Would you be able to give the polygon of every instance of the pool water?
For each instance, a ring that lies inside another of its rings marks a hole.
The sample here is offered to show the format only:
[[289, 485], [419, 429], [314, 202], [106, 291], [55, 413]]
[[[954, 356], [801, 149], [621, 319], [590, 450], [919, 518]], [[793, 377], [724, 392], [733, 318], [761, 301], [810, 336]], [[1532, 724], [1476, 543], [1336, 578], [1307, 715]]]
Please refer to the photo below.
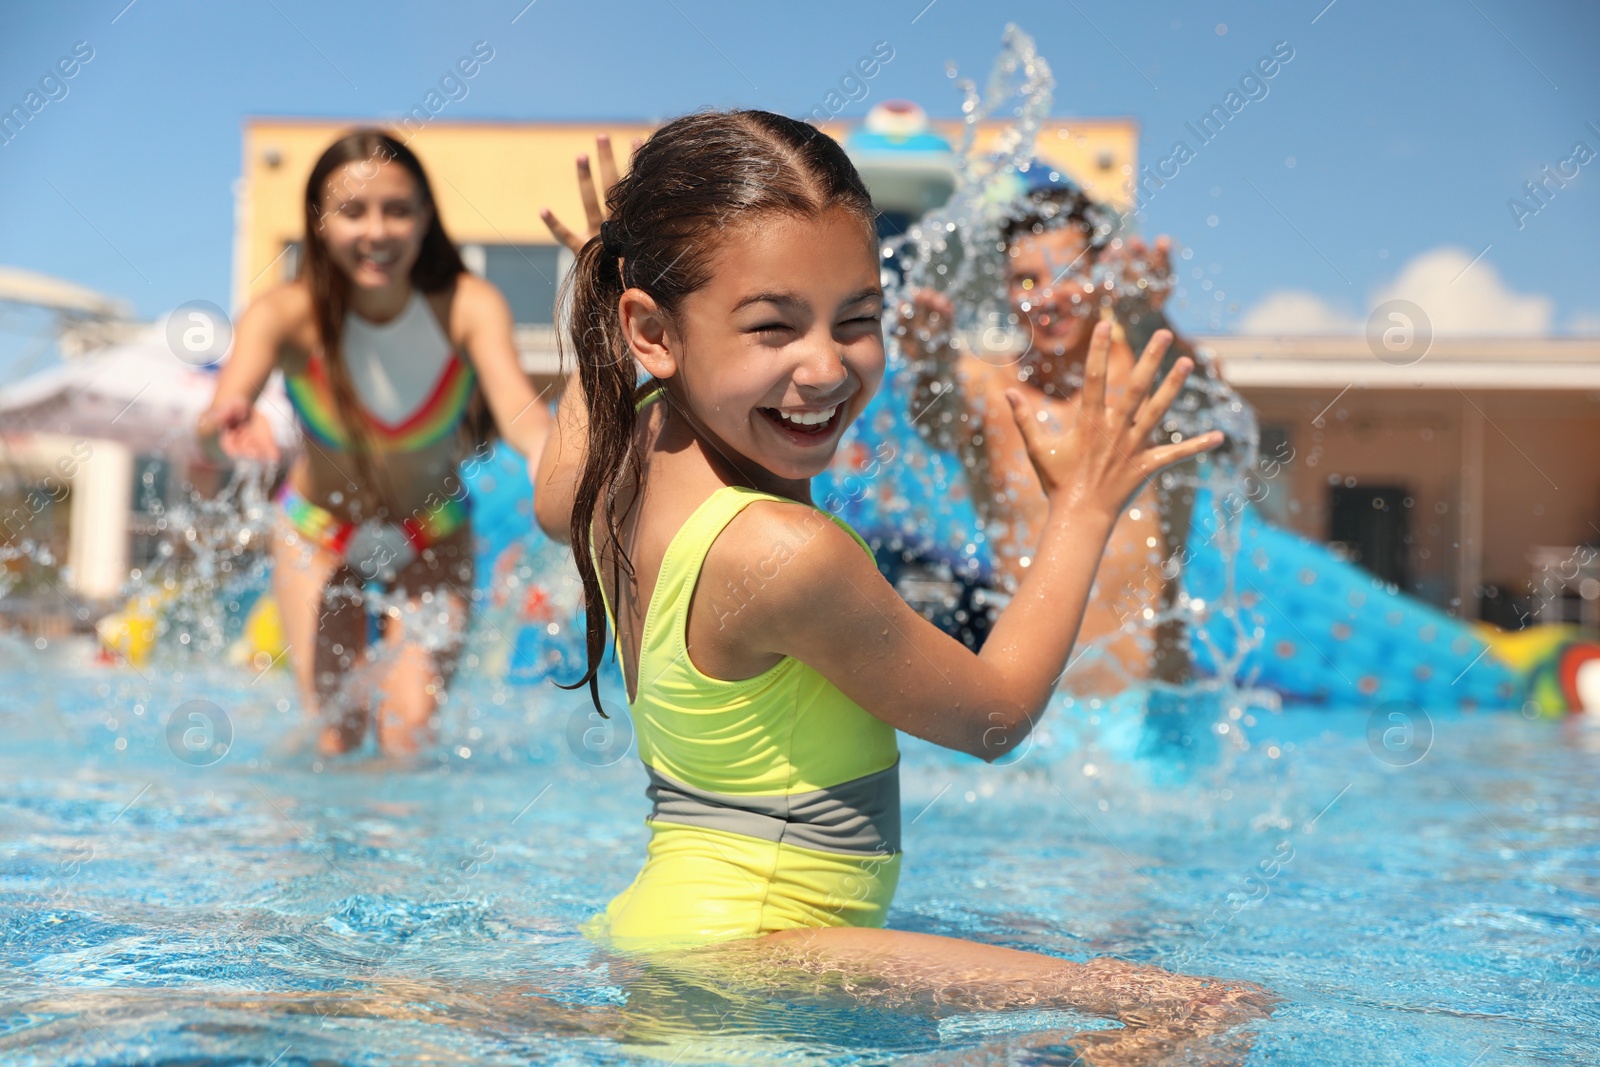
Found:
[[[35, 646], [0, 638], [0, 1061], [7, 1064], [816, 1063], [1072, 1063], [1050, 1035], [1115, 1024], [1054, 1011], [931, 1016], [825, 1000], [767, 1001], [646, 977], [610, 962], [576, 928], [632, 878], [645, 852], [645, 779], [623, 728], [597, 727], [580, 695], [465, 678], [448, 705], [439, 752], [410, 769], [363, 757], [325, 766], [286, 750], [299, 718], [282, 672], [252, 677], [226, 667], [104, 668], [77, 642]], [[1102, 955], [1261, 983], [1285, 998], [1272, 1017], [1250, 1025], [1246, 1062], [1260, 1064], [1563, 1064], [1600, 1062], [1600, 730], [1592, 723], [1434, 710], [1399, 738], [1365, 712], [1254, 709], [1212, 730], [1213, 701], [1144, 719], [1137, 705], [1055, 708], [1030, 747], [998, 767], [904, 739], [903, 786], [907, 853], [890, 925], [1082, 959]], [[232, 740], [190, 733], [195, 699], [222, 709]]]

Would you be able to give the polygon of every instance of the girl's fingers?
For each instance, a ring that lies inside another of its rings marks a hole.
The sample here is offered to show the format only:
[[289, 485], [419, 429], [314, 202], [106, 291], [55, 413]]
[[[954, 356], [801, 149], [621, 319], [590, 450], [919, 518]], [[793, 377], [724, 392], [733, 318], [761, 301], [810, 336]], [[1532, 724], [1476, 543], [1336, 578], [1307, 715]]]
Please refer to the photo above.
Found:
[[1004, 394], [1010, 405], [1012, 413], [1027, 450], [1031, 454], [1035, 448], [1039, 425], [1039, 421], [1032, 407], [1019, 390], [1006, 388]]
[[617, 183], [619, 176], [612, 145], [608, 134], [602, 133], [597, 135], [596, 142], [596, 156], [599, 168], [602, 187], [602, 195], [609, 192], [612, 187]]
[[1039, 457], [1055, 456], [1059, 452], [1065, 455], [1070, 448], [1070, 438], [1065, 436], [1070, 432], [1054, 414], [1046, 409], [1036, 407], [1017, 389], [1006, 389], [1005, 393], [1023, 441], [1026, 452], [1043, 480], [1045, 476]]
[[1146, 462], [1155, 465], [1151, 473], [1183, 461], [1201, 453], [1215, 449], [1225, 441], [1225, 434], [1219, 430], [1213, 430], [1178, 443], [1161, 446], [1148, 450], [1145, 455]]
[[541, 218], [554, 237], [576, 255], [585, 242], [557, 219], [553, 212], [547, 208], [541, 210]]
[[1108, 357], [1106, 384], [1108, 405], [1114, 409], [1119, 401], [1125, 394], [1132, 372], [1136, 364], [1136, 357], [1127, 341], [1124, 325], [1113, 315], [1108, 317], [1112, 323], [1111, 345]]
[[1111, 340], [1111, 323], [1102, 321], [1095, 326], [1086, 362], [1082, 402], [1083, 411], [1091, 417], [1102, 415], [1105, 410], [1106, 376]]
[[1139, 410], [1133, 422], [1133, 429], [1141, 440], [1159, 423], [1178, 394], [1193, 367], [1192, 361], [1186, 356], [1178, 360], [1156, 391], [1150, 396]]
[[577, 159], [577, 165], [579, 189], [590, 233], [596, 233], [604, 217], [600, 205], [588, 156], [580, 155]]
[[1119, 423], [1127, 422], [1148, 394], [1161, 362], [1173, 339], [1172, 333], [1167, 330], [1158, 330], [1151, 338], [1129, 376], [1127, 387], [1117, 402], [1115, 409]]

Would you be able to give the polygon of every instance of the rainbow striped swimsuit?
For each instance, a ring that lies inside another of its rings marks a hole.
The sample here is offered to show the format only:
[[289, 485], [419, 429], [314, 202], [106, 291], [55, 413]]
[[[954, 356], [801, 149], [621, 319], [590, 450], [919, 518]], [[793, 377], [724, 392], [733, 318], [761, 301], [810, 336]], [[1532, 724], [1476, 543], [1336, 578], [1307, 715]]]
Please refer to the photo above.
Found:
[[[291, 479], [286, 477], [275, 499], [291, 526], [303, 537], [337, 556], [343, 556], [347, 545], [359, 524], [339, 519], [333, 513], [302, 496], [294, 487]], [[404, 534], [408, 542], [419, 552], [437, 543], [467, 523], [470, 518], [469, 497], [447, 496], [435, 503], [419, 509], [395, 524]]]
[[[346, 318], [347, 355], [360, 344], [362, 355], [394, 370], [396, 362], [445, 354], [442, 370], [421, 402], [399, 421], [389, 422], [368, 408], [365, 413], [371, 447], [379, 452], [411, 452], [440, 443], [459, 426], [477, 383], [473, 367], [453, 348], [421, 293], [413, 291], [404, 311], [389, 323], [372, 324], [352, 314]], [[308, 439], [324, 448], [347, 453], [357, 447], [339, 414], [323, 353], [313, 352], [302, 370], [285, 376], [286, 391]], [[303, 497], [287, 480], [276, 498], [291, 525], [306, 539], [341, 556], [357, 525], [342, 520], [323, 507]], [[467, 498], [445, 495], [394, 524], [419, 551], [443, 539], [469, 521]]]
[[[379, 450], [403, 452], [420, 450], [438, 442], [454, 430], [463, 417], [475, 385], [476, 375], [470, 364], [452, 351], [448, 362], [429, 394], [413, 413], [398, 423], [388, 423], [367, 411], [371, 437]], [[348, 433], [338, 415], [324, 361], [319, 354], [312, 354], [302, 372], [285, 376], [286, 391], [305, 432], [324, 447], [349, 452], [353, 446]]]

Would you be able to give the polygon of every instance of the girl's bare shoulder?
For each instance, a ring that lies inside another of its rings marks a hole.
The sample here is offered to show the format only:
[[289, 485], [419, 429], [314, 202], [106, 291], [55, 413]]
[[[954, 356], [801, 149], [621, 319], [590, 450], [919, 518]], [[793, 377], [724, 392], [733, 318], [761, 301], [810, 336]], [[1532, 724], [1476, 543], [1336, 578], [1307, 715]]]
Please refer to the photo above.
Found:
[[760, 588], [768, 591], [772, 608], [781, 611], [825, 588], [840, 584], [862, 564], [871, 569], [875, 565], [859, 544], [825, 512], [809, 504], [792, 501], [757, 500], [740, 511], [714, 541], [703, 564], [702, 585], [721, 590], [731, 582], [735, 588]]
[[288, 323], [311, 322], [314, 316], [314, 301], [308, 285], [300, 278], [276, 285], [259, 296], [248, 306], [250, 311], [259, 310], [275, 321]]
[[300, 279], [275, 286], [254, 299], [240, 318], [237, 331], [241, 339], [250, 338], [277, 353], [280, 358], [307, 354], [316, 347], [318, 334], [315, 312], [315, 302], [307, 285]]
[[462, 271], [456, 278], [454, 285], [454, 295], [459, 304], [465, 308], [477, 308], [485, 305], [498, 306], [505, 304], [505, 299], [498, 287], [486, 279], [467, 271]]

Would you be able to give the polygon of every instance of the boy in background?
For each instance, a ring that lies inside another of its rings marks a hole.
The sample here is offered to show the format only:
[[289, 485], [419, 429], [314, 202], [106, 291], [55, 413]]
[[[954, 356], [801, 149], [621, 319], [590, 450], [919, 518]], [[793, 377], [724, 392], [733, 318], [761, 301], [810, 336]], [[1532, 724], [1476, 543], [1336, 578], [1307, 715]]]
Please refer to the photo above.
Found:
[[[1116, 323], [1108, 379], [1108, 400], [1119, 390], [1147, 341], [1159, 328], [1171, 329], [1161, 310], [1170, 282], [1170, 240], [1160, 236], [1151, 248], [1137, 237], [1108, 243], [1095, 219], [1100, 209], [1077, 187], [1061, 184], [1030, 191], [1022, 214], [1003, 226], [1009, 303], [1028, 340], [1024, 351], [999, 360], [964, 347], [950, 333], [955, 311], [944, 294], [920, 289], [902, 318], [898, 341], [915, 373], [911, 415], [931, 445], [960, 455], [992, 551], [999, 598], [991, 590], [985, 599], [1004, 601], [1028, 567], [1049, 506], [1003, 395], [1006, 388], [1023, 389], [1036, 407], [1061, 420], [1071, 420], [1094, 325], [1104, 314]], [[1186, 486], [1167, 490], [1155, 478], [1137, 494], [1112, 533], [1079, 634], [1080, 649], [1119, 631], [1125, 621], [1169, 608], [1178, 587], [1169, 560], [1182, 555], [1194, 496]], [[1061, 687], [1083, 695], [1112, 693], [1146, 679], [1182, 685], [1192, 677], [1182, 620], [1131, 629], [1106, 643], [1099, 654], [1070, 664]], [[1196, 376], [1205, 372], [1189, 344], [1175, 331], [1162, 373], [1183, 355], [1195, 360]], [[1096, 266], [1104, 268], [1098, 285], [1090, 279]]]

